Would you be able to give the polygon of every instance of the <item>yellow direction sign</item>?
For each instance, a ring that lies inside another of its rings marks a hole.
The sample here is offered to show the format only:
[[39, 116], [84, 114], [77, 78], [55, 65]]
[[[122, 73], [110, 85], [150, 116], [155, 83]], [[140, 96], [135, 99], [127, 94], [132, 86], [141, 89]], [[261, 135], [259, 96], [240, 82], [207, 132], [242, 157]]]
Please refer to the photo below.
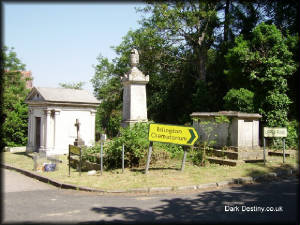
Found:
[[174, 125], [154, 124], [150, 124], [149, 131], [149, 135], [148, 137], [149, 141], [155, 142], [159, 142], [172, 143], [180, 145], [187, 145], [192, 146], [198, 139], [198, 135], [196, 131], [193, 127], [178, 126]]

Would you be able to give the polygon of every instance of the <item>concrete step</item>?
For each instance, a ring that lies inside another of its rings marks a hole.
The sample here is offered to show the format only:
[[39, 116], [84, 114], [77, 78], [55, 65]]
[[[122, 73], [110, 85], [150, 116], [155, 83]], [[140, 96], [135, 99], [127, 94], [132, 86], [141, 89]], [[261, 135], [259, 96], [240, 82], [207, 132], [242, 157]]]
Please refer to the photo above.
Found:
[[244, 163], [244, 161], [238, 160], [222, 159], [223, 158], [213, 157], [207, 157], [207, 159], [210, 163], [214, 163], [222, 165], [235, 166], [239, 165], [240, 164]]
[[[249, 159], [251, 160], [244, 160], [245, 163], [251, 163], [264, 162], [264, 159], [251, 159], [253, 160]], [[266, 158], [266, 160], [267, 160], [267, 159]]]
[[[239, 152], [239, 156], [238, 159], [243, 160], [258, 160], [263, 159], [263, 150], [251, 150], [249, 151], [243, 151]], [[268, 154], [267, 150], [266, 152], [266, 156]]]
[[219, 157], [225, 159], [229, 159], [236, 160], [238, 159], [239, 153], [235, 151], [229, 150], [222, 150], [215, 149], [208, 151], [213, 155], [211, 156]]
[[[279, 151], [275, 151], [269, 150], [268, 153], [268, 155], [273, 156], [281, 156], [282, 158], [283, 154], [283, 150]], [[294, 150], [286, 150], [285, 152], [285, 156], [288, 157], [292, 156], [296, 156], [296, 151]]]
[[256, 160], [263, 159], [263, 150], [258, 150], [240, 151], [237, 152], [228, 150], [222, 150], [214, 149], [207, 152], [213, 157], [217, 157], [225, 159], [238, 160]]

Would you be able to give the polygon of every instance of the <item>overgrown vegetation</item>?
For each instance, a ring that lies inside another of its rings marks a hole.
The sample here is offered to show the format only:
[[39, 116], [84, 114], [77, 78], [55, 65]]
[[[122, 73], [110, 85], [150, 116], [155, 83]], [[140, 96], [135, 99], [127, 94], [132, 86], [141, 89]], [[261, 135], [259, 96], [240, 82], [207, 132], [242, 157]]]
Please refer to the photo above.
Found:
[[[229, 78], [236, 86], [248, 88], [254, 93], [253, 98], [253, 105], [254, 111], [259, 113], [263, 116], [262, 121], [262, 125], [272, 127], [286, 127], [288, 120], [289, 105], [292, 103], [287, 93], [288, 88], [287, 79], [296, 71], [297, 67], [292, 58], [293, 54], [289, 49], [287, 42], [292, 41], [283, 36], [280, 30], [274, 25], [270, 25], [262, 23], [253, 29], [250, 39], [245, 39], [243, 35], [238, 36], [235, 40], [235, 46], [227, 52], [226, 58], [229, 68], [226, 72]], [[245, 97], [250, 99], [250, 91]], [[247, 103], [244, 107], [243, 111], [247, 111]]]
[[215, 140], [217, 136], [216, 131], [219, 127], [221, 124], [225, 124], [230, 122], [228, 118], [225, 116], [217, 116], [211, 120], [199, 121], [198, 120], [199, 127], [202, 131], [203, 137], [201, 137], [200, 141], [196, 144], [196, 148], [194, 148], [191, 152], [191, 156], [192, 161], [195, 165], [204, 166], [207, 164], [207, 156], [209, 155], [209, 151], [213, 149], [213, 145], [216, 145], [216, 141]]
[[295, 120], [293, 120], [289, 122], [287, 128], [288, 135], [286, 139], [287, 148], [297, 149], [299, 145], [299, 122]]
[[4, 69], [3, 74], [3, 83], [1, 83], [1, 88], [3, 88], [3, 103], [0, 107], [4, 117], [1, 117], [1, 122], [2, 132], [1, 137], [3, 142], [1, 148], [5, 146], [23, 146], [27, 144], [27, 134], [28, 112], [28, 106], [24, 102], [27, 95], [29, 91], [26, 87], [26, 80], [30, 78], [23, 79], [21, 72], [25, 70], [25, 66], [17, 57], [17, 55], [13, 48], [4, 47], [2, 50], [2, 56], [3, 60], [2, 64]]
[[129, 53], [132, 48], [137, 48], [140, 54], [139, 69], [150, 76], [150, 81], [147, 86], [147, 98], [148, 116], [152, 121], [174, 124], [184, 124], [190, 121], [190, 113], [197, 111], [206, 112], [224, 110], [234, 110], [259, 113], [263, 116], [261, 125], [266, 126], [287, 126], [288, 121], [299, 120], [299, 85], [299, 68], [297, 63], [299, 59], [299, 5], [298, 1], [253, 1], [249, 2], [233, 1], [203, 1], [199, 2], [193, 1], [151, 2], [145, 7], [136, 11], [146, 15], [140, 22], [140, 27], [135, 30], [130, 30], [124, 37], [121, 43], [113, 48], [117, 55], [111, 62], [103, 56], [98, 57], [98, 63], [95, 67], [95, 75], [92, 80], [96, 97], [103, 100], [97, 112], [97, 129], [101, 132], [105, 132], [111, 137], [118, 135], [121, 117], [122, 101], [122, 89], [119, 78], [129, 71]]
[[[106, 142], [103, 147], [104, 159], [104, 166], [108, 169], [112, 169], [121, 168], [122, 152], [122, 147], [124, 143], [124, 162], [125, 166], [130, 168], [135, 167], [140, 167], [145, 165], [146, 161], [149, 144], [148, 137], [149, 123], [137, 123], [130, 127], [124, 128], [120, 128], [120, 132], [119, 136], [112, 139]], [[154, 143], [153, 148], [153, 153], [151, 157], [151, 164], [161, 160], [165, 160], [177, 157], [179, 155], [183, 152], [182, 147], [172, 144]], [[95, 162], [99, 163], [100, 149], [100, 145], [99, 143], [94, 146], [86, 148], [84, 149], [83, 158], [91, 162]]]
[[224, 101], [224, 109], [229, 110], [245, 112], [251, 113], [255, 112], [254, 107], [253, 100], [254, 94], [252, 91], [242, 88], [238, 89], [230, 89], [226, 94], [223, 99]]

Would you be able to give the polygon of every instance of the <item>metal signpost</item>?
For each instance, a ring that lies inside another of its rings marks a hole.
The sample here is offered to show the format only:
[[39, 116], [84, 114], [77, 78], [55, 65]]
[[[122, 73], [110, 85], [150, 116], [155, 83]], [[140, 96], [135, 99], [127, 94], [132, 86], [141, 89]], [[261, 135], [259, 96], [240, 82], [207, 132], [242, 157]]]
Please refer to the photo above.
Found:
[[70, 175], [70, 165], [71, 155], [78, 155], [80, 157], [79, 162], [79, 167], [80, 177], [81, 175], [81, 162], [82, 164], [81, 160], [82, 161], [81, 157], [82, 159], [81, 154], [81, 148], [77, 146], [71, 145], [69, 145], [69, 157], [68, 155], [69, 163], [69, 177]]
[[265, 151], [266, 145], [266, 138], [275, 138], [279, 137], [283, 138], [283, 163], [285, 163], [285, 139], [287, 136], [287, 128], [276, 128], [264, 127], [264, 138], [263, 142], [264, 146], [264, 164], [266, 164], [266, 149]]
[[106, 134], [101, 134], [100, 141], [100, 170], [102, 176], [103, 173], [103, 145], [106, 139]]
[[154, 124], [150, 124], [149, 128], [148, 139], [150, 141], [147, 160], [145, 172], [147, 175], [149, 167], [151, 158], [151, 157], [153, 146], [153, 142], [173, 143], [174, 144], [180, 145], [184, 145], [184, 154], [182, 162], [181, 171], [183, 171], [186, 157], [187, 147], [192, 147], [194, 144], [198, 139], [198, 135], [194, 127], [179, 126], [175, 125], [170, 125], [160, 124], [152, 123]]
[[124, 173], [124, 142], [122, 145], [122, 173]]

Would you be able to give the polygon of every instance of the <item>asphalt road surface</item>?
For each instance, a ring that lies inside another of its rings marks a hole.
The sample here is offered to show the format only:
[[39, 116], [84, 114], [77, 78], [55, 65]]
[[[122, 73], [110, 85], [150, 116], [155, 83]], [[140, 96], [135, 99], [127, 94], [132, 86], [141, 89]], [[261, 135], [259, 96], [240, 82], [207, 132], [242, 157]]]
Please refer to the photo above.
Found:
[[70, 190], [62, 190], [35, 180], [10, 170], [2, 169], [2, 182], [4, 182], [2, 197], [2, 223], [13, 222], [32, 223], [62, 223], [66, 222], [87, 224], [103, 222], [108, 223], [130, 223], [134, 222], [143, 223], [205, 223], [260, 223], [299, 224], [299, 205], [298, 198], [299, 183], [296, 178], [292, 178], [284, 180], [260, 184], [241, 186], [235, 186], [199, 192], [194, 192], [142, 195], [123, 194], [111, 195]]

